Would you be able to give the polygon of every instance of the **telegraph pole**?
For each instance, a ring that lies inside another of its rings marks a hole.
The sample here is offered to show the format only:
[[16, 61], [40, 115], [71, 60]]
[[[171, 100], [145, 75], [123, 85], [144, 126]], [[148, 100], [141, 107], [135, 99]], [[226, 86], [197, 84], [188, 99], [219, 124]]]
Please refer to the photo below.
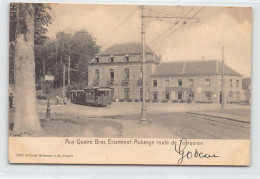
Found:
[[221, 110], [225, 109], [224, 108], [225, 99], [224, 88], [224, 46], [222, 46], [222, 79], [221, 83], [222, 91], [222, 97]]
[[[191, 20], [197, 20], [199, 23], [198, 19], [199, 20], [198, 18], [194, 18], [194, 16], [198, 14], [204, 7], [203, 7], [198, 11], [190, 18], [186, 18], [186, 16], [191, 10], [184, 16], [183, 17], [171, 16], [145, 16], [145, 10], [144, 5], [142, 5], [140, 6], [141, 10], [141, 29], [142, 47], [142, 103], [141, 114], [141, 118], [140, 122], [146, 122], [146, 96], [145, 77], [145, 65], [146, 61], [145, 56], [146, 56], [145, 47], [145, 18], [152, 18], [157, 19], [168, 18], [177, 19], [175, 18], [182, 20], [188, 20], [183, 22], [183, 26], [184, 25]], [[176, 30], [172, 32], [172, 33], [176, 31]], [[181, 25], [179, 28], [182, 27]]]
[[71, 44], [69, 44], [68, 47], [68, 86], [70, 86], [70, 71], [71, 61], [70, 54]]
[[141, 6], [141, 16], [142, 26], [141, 30], [142, 42], [142, 100], [141, 117], [141, 121], [139, 122], [145, 122], [146, 120], [146, 97], [145, 80], [145, 58], [146, 54], [145, 49], [145, 25], [144, 18], [145, 18], [144, 14], [145, 14], [144, 10], [144, 6], [142, 4]]
[[65, 72], [66, 70], [65, 63], [63, 63], [63, 101], [65, 97]]

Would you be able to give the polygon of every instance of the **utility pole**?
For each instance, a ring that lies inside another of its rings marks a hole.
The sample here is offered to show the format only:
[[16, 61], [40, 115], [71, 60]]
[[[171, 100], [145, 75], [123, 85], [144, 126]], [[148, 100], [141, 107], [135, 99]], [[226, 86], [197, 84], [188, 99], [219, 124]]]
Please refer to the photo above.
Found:
[[66, 70], [65, 63], [63, 63], [63, 101], [65, 97], [65, 72]]
[[[188, 21], [184, 21], [183, 24], [188, 24], [186, 23], [190, 20], [199, 20], [198, 18], [194, 18], [194, 16], [198, 14], [204, 7], [203, 7], [198, 11], [190, 18], [186, 18], [186, 16], [188, 13], [184, 16], [183, 17], [169, 16], [145, 16], [145, 10], [144, 5], [142, 5], [140, 6], [141, 10], [141, 29], [142, 47], [142, 103], [141, 114], [141, 118], [140, 122], [146, 122], [146, 95], [145, 78], [146, 80], [145, 71], [146, 70], [145, 67], [146, 60], [145, 58], [146, 54], [145, 49], [145, 18], [159, 19], [166, 18], [178, 19], [182, 20], [184, 19]], [[172, 33], [176, 31], [176, 30], [172, 32]], [[148, 10], [149, 12], [149, 9]]]
[[145, 21], [144, 17], [145, 18], [144, 14], [145, 14], [144, 10], [144, 6], [142, 4], [141, 6], [141, 16], [142, 26], [141, 31], [142, 29], [141, 33], [142, 39], [142, 100], [141, 117], [141, 121], [139, 122], [145, 122], [146, 120], [146, 97], [145, 80], [145, 58], [146, 54], [145, 49]]
[[224, 46], [222, 46], [222, 79], [221, 83], [222, 91], [222, 97], [221, 110], [225, 109], [224, 108], [225, 99], [224, 88]]
[[69, 42], [68, 47], [68, 86], [70, 86], [70, 68], [71, 64], [70, 66], [71, 62], [70, 53], [71, 48], [71, 44]]

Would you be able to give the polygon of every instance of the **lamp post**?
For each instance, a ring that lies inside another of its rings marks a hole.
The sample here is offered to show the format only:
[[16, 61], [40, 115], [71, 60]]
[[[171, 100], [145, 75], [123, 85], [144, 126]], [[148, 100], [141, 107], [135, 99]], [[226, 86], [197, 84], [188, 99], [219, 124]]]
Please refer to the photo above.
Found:
[[50, 120], [50, 101], [49, 96], [47, 102], [46, 115], [46, 120]]

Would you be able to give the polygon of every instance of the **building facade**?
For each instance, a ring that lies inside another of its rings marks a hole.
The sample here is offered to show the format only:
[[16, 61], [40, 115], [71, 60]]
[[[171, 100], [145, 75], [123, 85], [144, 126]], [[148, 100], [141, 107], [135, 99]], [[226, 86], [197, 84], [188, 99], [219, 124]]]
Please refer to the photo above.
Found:
[[[160, 59], [150, 48], [146, 46], [146, 98], [149, 102], [182, 102], [213, 103], [221, 103], [222, 99], [222, 63], [217, 60], [186, 61], [166, 63], [160, 63]], [[142, 43], [131, 43], [129, 44], [121, 44], [112, 46], [97, 56], [90, 62], [88, 76], [89, 86], [108, 86], [112, 88], [112, 94], [115, 99], [119, 101], [142, 101]], [[243, 99], [242, 80], [242, 75], [225, 65], [224, 66], [224, 100], [229, 103], [238, 102]]]
[[[204, 60], [202, 61], [188, 61], [184, 62], [162, 63], [157, 67], [153, 75], [151, 75], [150, 89], [153, 102], [186, 102], [209, 103], [221, 103], [222, 99], [222, 63], [216, 60]], [[239, 102], [243, 99], [242, 80], [242, 75], [236, 72], [224, 64], [224, 98], [227, 103]]]
[[[89, 86], [108, 86], [112, 88], [113, 97], [117, 100], [122, 101], [142, 101], [142, 43], [133, 43], [131, 44], [123, 44], [115, 45], [107, 49], [103, 52], [95, 57], [90, 63], [88, 71], [88, 76]], [[149, 93], [150, 95], [149, 87], [150, 89], [150, 76], [153, 74], [156, 67], [160, 62], [160, 58], [148, 47], [146, 47], [146, 87], [148, 90], [146, 95], [148, 99], [150, 98]]]

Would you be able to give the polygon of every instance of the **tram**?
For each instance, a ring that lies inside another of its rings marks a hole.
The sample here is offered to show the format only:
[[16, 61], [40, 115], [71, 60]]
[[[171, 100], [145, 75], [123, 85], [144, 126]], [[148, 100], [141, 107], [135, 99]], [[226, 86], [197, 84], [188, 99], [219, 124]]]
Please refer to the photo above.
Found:
[[112, 92], [111, 94], [112, 89], [108, 87], [87, 87], [82, 90], [72, 90], [70, 91], [71, 95], [71, 102], [77, 104], [87, 105], [94, 106], [103, 106], [103, 107], [111, 104], [112, 102]]

